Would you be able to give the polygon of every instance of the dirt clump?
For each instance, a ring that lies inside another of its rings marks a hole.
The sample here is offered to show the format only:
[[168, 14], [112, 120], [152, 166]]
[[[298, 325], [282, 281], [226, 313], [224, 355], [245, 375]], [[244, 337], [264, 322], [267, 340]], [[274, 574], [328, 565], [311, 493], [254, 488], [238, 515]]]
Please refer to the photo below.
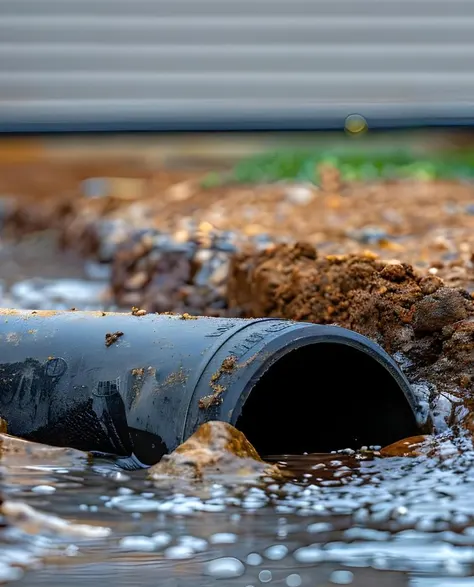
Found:
[[105, 347], [109, 347], [116, 342], [117, 342], [120, 337], [124, 335], [124, 333], [120, 331], [116, 331], [118, 332], [110, 333], [106, 333], [105, 336]]
[[172, 453], [163, 457], [161, 461], [149, 469], [149, 478], [158, 479], [164, 476], [201, 480], [214, 475], [234, 475], [241, 477], [281, 476], [280, 470], [275, 466], [263, 462], [255, 449], [242, 433], [229, 424], [219, 421], [211, 421], [202, 425], [187, 441], [182, 444]]
[[226, 391], [226, 387], [219, 382], [219, 381], [223, 375], [231, 373], [236, 368], [237, 362], [237, 357], [230, 355], [224, 359], [219, 369], [211, 376], [209, 385], [213, 393], [204, 397], [199, 400], [199, 409], [207, 409], [213, 406], [220, 405], [222, 402], [222, 394]]
[[464, 422], [466, 415], [462, 407], [470, 406], [474, 395], [472, 385], [474, 374], [474, 301], [469, 293], [459, 288], [448, 288], [438, 276], [420, 273], [407, 263], [383, 260], [373, 253], [338, 255], [319, 255], [314, 247], [306, 243], [296, 243], [292, 245], [278, 245], [261, 252], [241, 253], [235, 256], [231, 264], [228, 286], [228, 303], [231, 308], [239, 308], [246, 317], [274, 317], [325, 324], [334, 324], [357, 331], [383, 346], [399, 363], [412, 383], [423, 385], [428, 401], [439, 402], [440, 394], [449, 402], [449, 412], [444, 419], [445, 423]]
[[416, 334], [432, 334], [440, 331], [445, 327], [460, 322], [468, 317], [469, 313], [466, 303], [466, 297], [460, 292], [446, 287], [442, 287], [430, 295], [426, 296], [415, 304], [415, 309], [413, 317], [413, 327]]

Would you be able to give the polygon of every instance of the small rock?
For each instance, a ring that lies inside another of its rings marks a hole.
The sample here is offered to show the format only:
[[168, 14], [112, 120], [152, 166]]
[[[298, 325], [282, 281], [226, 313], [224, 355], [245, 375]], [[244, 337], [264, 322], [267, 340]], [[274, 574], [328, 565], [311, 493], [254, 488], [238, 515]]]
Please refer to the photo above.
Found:
[[293, 185], [295, 186], [290, 186], [286, 192], [286, 197], [290, 202], [294, 204], [303, 206], [308, 204], [314, 199], [315, 195], [313, 189], [303, 185]]
[[375, 244], [382, 240], [388, 240], [388, 236], [385, 230], [379, 227], [375, 226], [368, 226], [359, 230], [351, 231], [348, 236], [361, 243], [366, 244]]
[[425, 435], [419, 435], [398, 441], [380, 450], [380, 455], [384, 457], [415, 457], [426, 453], [426, 449], [429, 442], [430, 437]]
[[417, 334], [430, 333], [441, 331], [444, 327], [467, 318], [468, 312], [466, 305], [466, 300], [460, 292], [454, 289], [444, 287], [439, 289], [433, 294], [425, 297], [415, 304], [415, 310], [413, 320], [413, 325], [414, 329]]
[[242, 433], [228, 423], [217, 421], [212, 421], [204, 424], [185, 442], [169, 455], [165, 455], [160, 462], [149, 469], [149, 476], [155, 479], [164, 476], [198, 479], [214, 474], [234, 474], [244, 476], [281, 475], [279, 469], [262, 461], [255, 449]]

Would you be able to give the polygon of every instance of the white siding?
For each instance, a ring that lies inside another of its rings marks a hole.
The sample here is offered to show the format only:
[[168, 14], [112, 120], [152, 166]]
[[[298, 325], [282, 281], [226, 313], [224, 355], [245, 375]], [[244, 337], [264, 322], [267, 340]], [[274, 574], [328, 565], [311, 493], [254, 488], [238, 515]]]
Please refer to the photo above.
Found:
[[63, 0], [0, 0], [0, 130], [34, 129], [36, 124], [106, 126], [121, 128], [178, 128], [201, 123], [204, 128], [211, 123], [285, 124], [293, 127], [341, 125], [346, 115], [357, 112], [376, 122], [376, 117], [408, 117], [437, 118], [474, 117], [474, 0]]

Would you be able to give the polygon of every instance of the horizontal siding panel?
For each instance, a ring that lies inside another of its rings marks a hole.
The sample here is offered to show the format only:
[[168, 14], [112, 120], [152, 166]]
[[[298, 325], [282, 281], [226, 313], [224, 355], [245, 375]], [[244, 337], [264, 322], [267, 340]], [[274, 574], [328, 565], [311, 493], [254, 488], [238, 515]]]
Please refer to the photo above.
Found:
[[307, 17], [343, 16], [348, 17], [371, 17], [375, 16], [408, 18], [416, 16], [444, 17], [450, 14], [460, 16], [474, 14], [473, 4], [471, 0], [294, 0], [209, 0], [0, 0], [0, 9], [2, 16], [55, 17], [62, 15], [69, 17], [111, 17], [134, 18], [140, 15], [147, 17], [176, 17], [180, 18], [211, 17], [220, 14], [225, 18], [246, 15], [252, 17], [290, 17], [298, 14]]
[[368, 39], [376, 43], [473, 43], [474, 17], [441, 17], [410, 19], [396, 18], [349, 18], [345, 17], [319, 18], [298, 17], [286, 18], [264, 18], [256, 19], [252, 17], [199, 19], [177, 18], [135, 18], [113, 17], [108, 18], [28, 17], [10, 17], [0, 17], [0, 42], [33, 43], [63, 43], [67, 42], [104, 44], [168, 43], [176, 45], [214, 44], [218, 45], [260, 43], [332, 43], [338, 42], [351, 43], [367, 43]]
[[474, 71], [474, 0], [241, 0], [9, 0], [0, 0], [0, 131], [20, 125], [95, 120], [126, 121], [133, 126], [133, 120], [149, 121], [157, 127], [172, 120], [196, 120], [203, 117], [242, 120], [290, 117], [307, 123], [327, 117], [341, 121], [354, 110], [369, 117], [374, 112], [392, 119], [402, 116], [474, 117]]
[[125, 47], [121, 45], [109, 46], [98, 45], [82, 47], [78, 45], [66, 44], [56, 47], [41, 45], [19, 47], [12, 43], [1, 46], [0, 72], [29, 74], [68, 73], [72, 71], [95, 74], [99, 72], [116, 73], [127, 71], [152, 75], [162, 73], [212, 73], [232, 71], [236, 73], [255, 72], [284, 73], [288, 71], [287, 61], [292, 60], [297, 71], [315, 75], [320, 73], [339, 72], [344, 74], [348, 72], [393, 73], [467, 73], [474, 62], [474, 45], [464, 44], [419, 46], [414, 44], [401, 46], [378, 43], [370, 45], [334, 45], [326, 44], [301, 46], [283, 45], [264, 46], [260, 45], [228, 45], [220, 47], [218, 52], [213, 45], [179, 46], [157, 45]]

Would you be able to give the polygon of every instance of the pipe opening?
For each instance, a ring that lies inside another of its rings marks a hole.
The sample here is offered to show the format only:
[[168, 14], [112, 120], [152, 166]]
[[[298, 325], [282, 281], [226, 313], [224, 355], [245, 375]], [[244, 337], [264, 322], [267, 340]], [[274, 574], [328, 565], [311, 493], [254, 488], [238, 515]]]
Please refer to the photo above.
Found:
[[385, 446], [396, 441], [419, 433], [413, 412], [397, 382], [386, 368], [364, 352], [344, 344], [330, 343], [317, 343], [293, 350], [274, 363], [261, 377], [252, 390], [236, 423], [236, 427], [244, 433], [262, 456], [324, 452], [349, 448], [358, 449], [364, 446], [378, 445]]

